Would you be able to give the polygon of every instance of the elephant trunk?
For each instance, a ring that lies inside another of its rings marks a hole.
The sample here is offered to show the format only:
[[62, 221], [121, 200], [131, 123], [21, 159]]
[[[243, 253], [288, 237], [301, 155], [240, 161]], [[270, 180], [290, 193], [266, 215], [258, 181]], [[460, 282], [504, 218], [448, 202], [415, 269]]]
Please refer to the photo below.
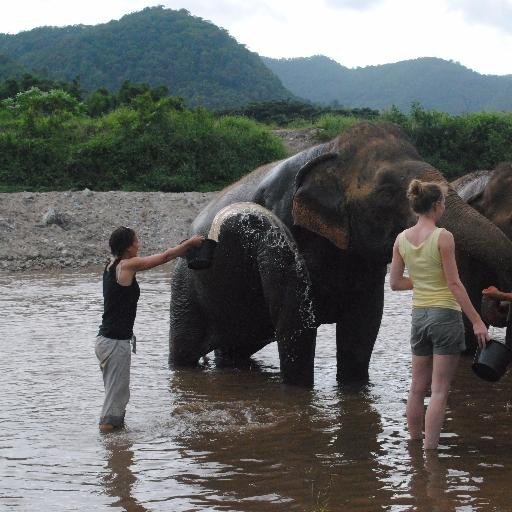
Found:
[[472, 258], [491, 270], [497, 277], [500, 283], [496, 283], [500, 288], [507, 291], [512, 290], [512, 243], [500, 229], [474, 209], [466, 204], [451, 188], [446, 199], [446, 210], [441, 220], [441, 224], [453, 233], [456, 245], [460, 251], [467, 254]]
[[[490, 221], [473, 208], [463, 201], [450, 186], [446, 199], [446, 210], [439, 224], [452, 232], [458, 251], [477, 261], [490, 270], [495, 274], [499, 282], [490, 284], [495, 284], [502, 289], [508, 291], [512, 290], [512, 243], [502, 231]], [[428, 181], [446, 182], [440, 173], [431, 168], [426, 170], [421, 178]]]

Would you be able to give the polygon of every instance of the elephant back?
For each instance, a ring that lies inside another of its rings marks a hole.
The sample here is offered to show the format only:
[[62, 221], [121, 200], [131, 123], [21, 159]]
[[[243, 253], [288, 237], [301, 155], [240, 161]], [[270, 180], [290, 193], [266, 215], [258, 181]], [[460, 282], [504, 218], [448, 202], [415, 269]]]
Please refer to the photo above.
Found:
[[292, 201], [296, 174], [307, 162], [330, 150], [333, 141], [319, 145], [307, 149], [286, 159], [261, 166], [238, 181], [222, 190], [197, 216], [192, 225], [192, 232], [207, 235], [214, 218], [220, 210], [234, 203], [247, 202], [259, 204], [272, 211], [288, 226], [292, 226], [291, 215]]

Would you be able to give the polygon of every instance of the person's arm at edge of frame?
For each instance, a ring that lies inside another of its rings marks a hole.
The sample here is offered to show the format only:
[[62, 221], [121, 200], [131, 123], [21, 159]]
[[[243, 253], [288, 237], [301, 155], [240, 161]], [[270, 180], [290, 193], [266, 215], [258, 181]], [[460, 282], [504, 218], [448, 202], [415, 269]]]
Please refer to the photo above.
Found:
[[490, 286], [482, 290], [482, 294], [495, 299], [502, 301], [512, 302], [512, 292], [504, 292], [500, 290], [494, 286]]
[[473, 330], [478, 342], [479, 346], [483, 348], [489, 340], [489, 336], [487, 328], [472, 303], [463, 284], [460, 279], [455, 256], [455, 243], [452, 233], [444, 229], [439, 236], [438, 244], [441, 257], [444, 274], [448, 287], [461, 307], [463, 311], [473, 326]]
[[393, 252], [392, 261], [390, 267], [390, 289], [394, 291], [398, 291], [413, 290], [413, 283], [411, 278], [403, 275], [405, 268], [405, 263], [399, 251], [398, 246], [398, 236], [394, 244], [393, 248]]

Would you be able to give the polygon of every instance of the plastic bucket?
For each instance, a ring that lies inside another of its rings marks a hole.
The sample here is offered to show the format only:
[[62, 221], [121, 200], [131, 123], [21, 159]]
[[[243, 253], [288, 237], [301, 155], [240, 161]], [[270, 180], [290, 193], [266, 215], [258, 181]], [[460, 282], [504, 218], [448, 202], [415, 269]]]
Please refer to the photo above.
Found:
[[491, 340], [487, 345], [485, 349], [476, 352], [472, 368], [475, 374], [486, 381], [496, 382], [502, 377], [512, 359], [512, 350], [505, 344]]
[[212, 264], [215, 250], [217, 245], [217, 241], [210, 239], [205, 239], [200, 246], [194, 246], [188, 249], [186, 256], [187, 263], [189, 268], [196, 270], [209, 268]]

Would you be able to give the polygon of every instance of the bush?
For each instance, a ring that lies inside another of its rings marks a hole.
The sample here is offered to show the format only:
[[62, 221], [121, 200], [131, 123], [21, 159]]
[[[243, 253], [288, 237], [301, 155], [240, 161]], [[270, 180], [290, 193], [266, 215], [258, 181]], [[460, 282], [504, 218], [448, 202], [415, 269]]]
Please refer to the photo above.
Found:
[[315, 126], [319, 129], [318, 139], [323, 141], [331, 139], [338, 135], [348, 127], [362, 120], [351, 116], [341, 116], [333, 114], [324, 114], [317, 122]]
[[473, 170], [493, 169], [499, 162], [512, 160], [512, 113], [490, 112], [474, 113], [457, 116], [435, 111], [426, 111], [418, 103], [413, 103], [409, 114], [403, 114], [394, 108], [382, 115], [382, 119], [400, 124], [424, 159], [443, 172], [447, 179], [451, 180]]
[[29, 190], [83, 188], [98, 190], [118, 189], [180, 191], [220, 187], [240, 177], [251, 169], [269, 161], [284, 157], [285, 151], [281, 141], [272, 135], [267, 128], [246, 118], [232, 116], [217, 118], [204, 109], [188, 110], [184, 108], [182, 100], [166, 97], [155, 100], [154, 91], [146, 90], [112, 112], [93, 118], [84, 113], [83, 105], [63, 91], [44, 92], [33, 89], [0, 103], [0, 187], [5, 190], [22, 187]]

